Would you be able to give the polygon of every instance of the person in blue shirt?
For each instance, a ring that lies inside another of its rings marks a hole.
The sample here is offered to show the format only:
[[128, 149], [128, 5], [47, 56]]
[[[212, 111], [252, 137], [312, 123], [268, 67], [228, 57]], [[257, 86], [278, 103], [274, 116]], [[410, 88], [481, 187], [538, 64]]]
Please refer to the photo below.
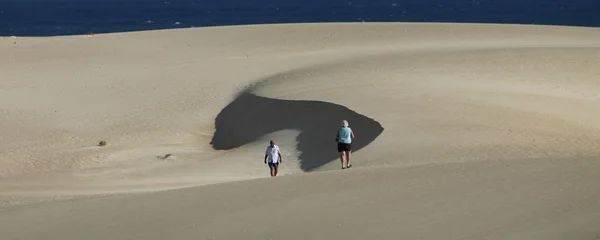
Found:
[[[341, 124], [342, 124], [341, 128], [339, 129], [336, 137], [337, 145], [338, 152], [340, 153], [340, 158], [342, 165], [342, 169], [349, 168], [353, 165], [350, 164], [351, 157], [352, 145], [352, 141], [355, 137], [354, 133], [351, 128], [348, 127], [348, 122], [344, 119]], [[344, 157], [346, 157], [346, 164], [344, 164]]]

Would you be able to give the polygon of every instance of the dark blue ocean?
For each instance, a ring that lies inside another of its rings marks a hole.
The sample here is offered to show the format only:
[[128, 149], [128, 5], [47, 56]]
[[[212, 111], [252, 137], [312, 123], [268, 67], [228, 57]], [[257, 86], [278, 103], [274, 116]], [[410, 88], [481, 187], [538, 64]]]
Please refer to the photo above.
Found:
[[62, 0], [61, 0], [0, 0], [0, 36], [48, 36], [131, 31], [229, 25], [281, 23], [337, 22], [449, 22], [533, 24], [583, 26], [600, 27], [600, 0]]

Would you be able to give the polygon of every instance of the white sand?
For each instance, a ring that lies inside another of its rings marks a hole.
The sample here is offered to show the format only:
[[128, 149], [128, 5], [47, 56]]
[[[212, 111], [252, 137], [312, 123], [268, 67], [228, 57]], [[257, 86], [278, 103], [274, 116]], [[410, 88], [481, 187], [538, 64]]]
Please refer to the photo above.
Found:
[[[600, 235], [600, 188], [596, 187], [600, 177], [600, 111], [600, 30], [596, 28], [462, 24], [343, 24], [336, 23], [222, 27], [47, 38], [0, 38], [0, 160], [0, 202], [7, 210], [0, 210], [0, 231], [5, 239], [211, 239], [368, 239], [593, 239]], [[333, 139], [339, 121], [338, 114], [349, 114], [360, 148], [353, 156], [354, 168], [341, 172], [339, 160], [327, 158], [336, 151]], [[278, 178], [268, 178], [268, 169], [262, 163], [264, 148], [272, 138], [282, 147], [285, 161]], [[244, 90], [257, 96], [239, 102], [237, 110], [225, 111], [226, 133], [215, 134], [215, 117]], [[222, 137], [218, 142], [225, 144], [248, 143], [232, 150], [214, 150], [210, 143], [214, 134]], [[134, 195], [53, 202], [57, 200], [139, 192]], [[277, 131], [264, 135], [252, 135], [272, 128]], [[107, 140], [108, 146], [98, 147], [99, 140]], [[239, 136], [258, 137], [243, 142]], [[287, 100], [306, 100], [322, 102], [293, 102]], [[169, 159], [156, 158], [171, 153]]]

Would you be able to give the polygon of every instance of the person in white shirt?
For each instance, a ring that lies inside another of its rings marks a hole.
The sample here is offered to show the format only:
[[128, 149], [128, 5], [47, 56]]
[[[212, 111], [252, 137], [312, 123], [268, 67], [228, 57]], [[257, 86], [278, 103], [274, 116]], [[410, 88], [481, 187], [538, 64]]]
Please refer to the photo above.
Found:
[[265, 153], [264, 163], [269, 165], [271, 177], [275, 177], [277, 175], [278, 171], [279, 164], [282, 163], [282, 158], [279, 146], [275, 145], [275, 141], [271, 140], [269, 145], [266, 150]]

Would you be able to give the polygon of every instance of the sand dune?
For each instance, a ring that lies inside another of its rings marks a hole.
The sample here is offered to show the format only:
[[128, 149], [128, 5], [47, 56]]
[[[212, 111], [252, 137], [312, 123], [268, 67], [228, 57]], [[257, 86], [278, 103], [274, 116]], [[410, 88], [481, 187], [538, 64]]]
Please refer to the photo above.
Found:
[[[62, 239], [151, 238], [254, 239], [377, 238], [392, 239], [592, 239], [599, 235], [600, 205], [594, 183], [600, 180], [596, 156], [600, 156], [600, 90], [600, 30], [591, 28], [473, 24], [369, 23], [332, 23], [221, 27], [46, 38], [1, 38], [0, 83], [0, 202], [5, 208], [0, 214], [0, 232], [9, 239], [58, 238]], [[342, 119], [347, 119], [357, 135], [353, 169], [341, 171], [335, 150], [334, 133]], [[281, 146], [285, 161], [279, 177], [270, 179], [261, 154], [271, 138]], [[137, 192], [131, 196], [111, 196]], [[96, 146], [102, 139], [109, 144]], [[93, 199], [62, 201], [69, 198]]]

